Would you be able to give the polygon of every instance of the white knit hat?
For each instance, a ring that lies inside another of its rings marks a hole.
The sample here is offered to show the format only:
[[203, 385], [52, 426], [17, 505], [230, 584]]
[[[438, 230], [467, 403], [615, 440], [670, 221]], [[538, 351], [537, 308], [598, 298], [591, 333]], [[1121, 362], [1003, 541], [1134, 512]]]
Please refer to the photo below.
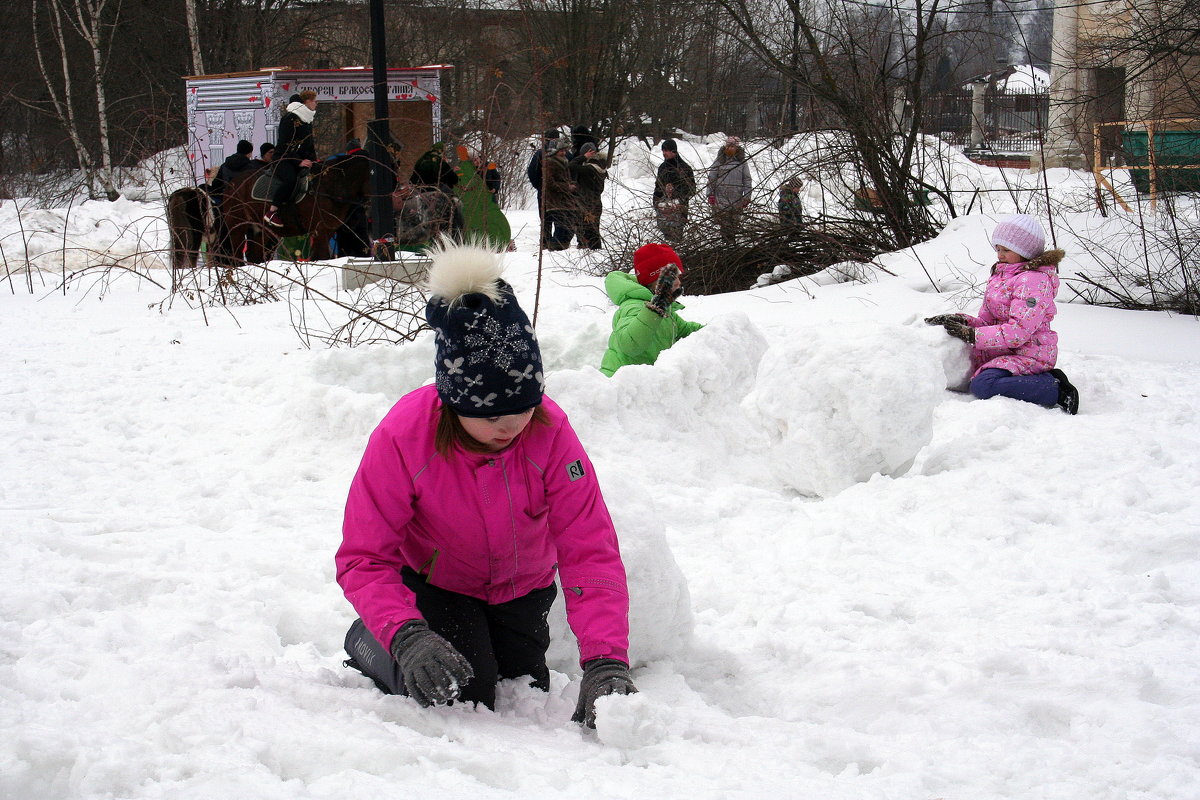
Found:
[[1045, 234], [1041, 224], [1034, 216], [1017, 214], [1002, 220], [993, 231], [991, 238], [991, 244], [1004, 247], [1016, 253], [1025, 259], [1031, 259], [1041, 255], [1045, 250]]

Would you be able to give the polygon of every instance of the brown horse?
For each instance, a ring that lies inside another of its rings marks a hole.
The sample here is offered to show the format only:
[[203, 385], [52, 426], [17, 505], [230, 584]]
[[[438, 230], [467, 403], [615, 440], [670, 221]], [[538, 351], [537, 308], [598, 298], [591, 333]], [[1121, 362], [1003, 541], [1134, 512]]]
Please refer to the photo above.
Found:
[[282, 206], [279, 215], [284, 227], [277, 228], [264, 224], [263, 217], [270, 205], [269, 201], [254, 199], [253, 193], [259, 172], [229, 187], [220, 205], [227, 238], [227, 247], [221, 249], [230, 254], [234, 263], [260, 263], [268, 258], [283, 236], [312, 236], [311, 253], [313, 260], [330, 258], [329, 239], [351, 213], [368, 199], [371, 161], [361, 150], [332, 160], [317, 163], [311, 168], [308, 192], [299, 202]]
[[171, 247], [171, 263], [173, 271], [195, 270], [202, 245], [212, 257], [216, 257], [223, 242], [223, 236], [217, 212], [207, 189], [200, 187], [184, 187], [171, 193], [167, 200], [166, 211]]

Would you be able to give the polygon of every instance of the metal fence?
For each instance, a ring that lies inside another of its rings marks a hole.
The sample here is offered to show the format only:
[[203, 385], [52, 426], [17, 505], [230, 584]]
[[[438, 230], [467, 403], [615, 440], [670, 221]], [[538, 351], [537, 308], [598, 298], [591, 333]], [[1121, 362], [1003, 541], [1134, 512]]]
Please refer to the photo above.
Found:
[[[989, 91], [985, 96], [983, 117], [978, 122], [982, 129], [984, 148], [999, 153], [1027, 153], [1037, 150], [1041, 144], [1049, 107], [1048, 93]], [[968, 91], [930, 96], [925, 102], [923, 132], [957, 145], [966, 146], [971, 145], [972, 117], [972, 94]]]

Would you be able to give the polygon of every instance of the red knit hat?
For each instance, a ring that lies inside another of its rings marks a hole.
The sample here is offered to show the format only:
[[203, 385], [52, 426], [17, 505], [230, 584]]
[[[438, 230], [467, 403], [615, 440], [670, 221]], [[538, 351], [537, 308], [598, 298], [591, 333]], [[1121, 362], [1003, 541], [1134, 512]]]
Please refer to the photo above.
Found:
[[639, 248], [633, 255], [633, 263], [637, 279], [640, 284], [649, 287], [654, 285], [664, 267], [672, 264], [678, 267], [681, 278], [685, 271], [681, 261], [676, 252], [668, 245], [656, 243], [649, 243]]

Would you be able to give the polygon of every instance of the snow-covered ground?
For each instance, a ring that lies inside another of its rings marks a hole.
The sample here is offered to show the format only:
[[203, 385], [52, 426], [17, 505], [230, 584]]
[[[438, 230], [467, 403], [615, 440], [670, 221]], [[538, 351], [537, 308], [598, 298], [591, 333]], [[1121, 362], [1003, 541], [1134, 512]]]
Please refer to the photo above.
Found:
[[[603, 699], [594, 735], [569, 722], [579, 682], [569, 634], [557, 620], [550, 694], [506, 685], [495, 713], [464, 707], [422, 709], [407, 699], [384, 696], [342, 663], [341, 638], [354, 616], [332, 577], [345, 493], [368, 434], [398, 396], [431, 379], [432, 344], [305, 350], [293, 329], [294, 302], [201, 312], [127, 271], [56, 290], [56, 274], [0, 273], [0, 542], [0, 798], [344, 798], [348, 797], [697, 798], [1190, 800], [1200, 783], [1200, 326], [1191, 318], [1060, 303], [1061, 364], [1081, 390], [1079, 417], [1003, 399], [980, 401], [945, 389], [963, 379], [962, 345], [920, 322], [928, 314], [976, 307], [990, 261], [987, 233], [1003, 204], [954, 221], [937, 240], [885, 257], [866, 283], [808, 278], [721, 296], [685, 297], [685, 316], [708, 325], [648, 367], [628, 367], [609, 380], [597, 371], [612, 313], [598, 279], [577, 272], [591, 253], [546, 253], [537, 318], [551, 395], [568, 413], [591, 455], [617, 523], [631, 579], [635, 696]], [[119, 251], [124, 230], [144, 242], [162, 236], [159, 204], [128, 201], [77, 206], [75, 243], [94, 252]], [[513, 210], [518, 246], [506, 273], [529, 311], [538, 286], [535, 218]], [[653, 157], [631, 153], [615, 173], [609, 207], [645, 206]], [[1066, 276], [1093, 264], [1083, 232], [1114, 224], [1077, 210], [1060, 236]], [[0, 244], [28, 240], [31, 223], [0, 205]], [[714, 141], [680, 142], [696, 166], [710, 159]], [[33, 220], [62, 238], [63, 209]], [[1010, 182], [1014, 176], [973, 166], [981, 181]]]

